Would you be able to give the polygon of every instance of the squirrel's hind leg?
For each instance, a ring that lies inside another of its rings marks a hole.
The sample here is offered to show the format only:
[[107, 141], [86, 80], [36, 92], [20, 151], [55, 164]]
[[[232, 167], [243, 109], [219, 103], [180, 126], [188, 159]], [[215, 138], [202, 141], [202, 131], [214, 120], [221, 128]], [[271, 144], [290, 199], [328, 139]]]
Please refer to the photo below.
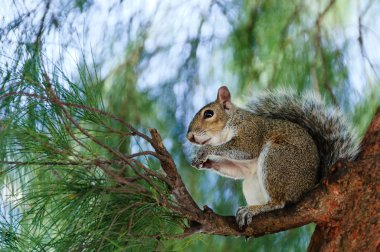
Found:
[[303, 194], [311, 189], [315, 185], [319, 160], [317, 150], [308, 146], [299, 146], [286, 143], [276, 142], [267, 142], [264, 146], [258, 158], [257, 171], [258, 181], [262, 189], [268, 195], [269, 201], [262, 205], [253, 205], [239, 208], [237, 212], [236, 219], [240, 227], [252, 223], [252, 217], [260, 213], [282, 208], [289, 202], [296, 202]]
[[278, 202], [286, 202], [286, 203], [298, 201], [303, 194], [311, 190], [315, 185], [317, 180], [319, 160], [317, 149], [307, 144], [303, 145], [301, 142], [298, 146], [294, 144], [268, 142], [265, 147], [266, 151], [262, 151], [258, 160], [258, 177], [263, 186], [268, 193], [271, 200], [269, 201]]

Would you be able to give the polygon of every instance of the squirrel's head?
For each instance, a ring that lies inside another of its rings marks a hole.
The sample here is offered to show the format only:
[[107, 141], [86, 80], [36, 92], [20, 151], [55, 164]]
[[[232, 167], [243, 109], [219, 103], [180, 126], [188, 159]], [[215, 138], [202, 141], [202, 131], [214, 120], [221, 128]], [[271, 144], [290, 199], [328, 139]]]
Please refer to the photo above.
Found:
[[191, 122], [188, 129], [187, 136], [188, 140], [196, 144], [202, 145], [206, 144], [211, 145], [218, 145], [223, 143], [227, 140], [225, 138], [230, 137], [231, 132], [225, 129], [229, 118], [236, 109], [236, 107], [232, 104], [231, 99], [231, 94], [226, 86], [221, 86], [218, 91], [217, 98], [214, 102], [208, 104], [198, 111]]

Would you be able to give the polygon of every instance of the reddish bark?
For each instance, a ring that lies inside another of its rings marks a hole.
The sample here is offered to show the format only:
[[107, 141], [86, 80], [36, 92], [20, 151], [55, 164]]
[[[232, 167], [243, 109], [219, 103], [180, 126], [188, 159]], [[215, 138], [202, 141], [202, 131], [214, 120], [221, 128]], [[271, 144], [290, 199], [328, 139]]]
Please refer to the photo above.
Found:
[[327, 206], [332, 208], [335, 213], [327, 216], [326, 220], [319, 222], [310, 244], [309, 251], [379, 251], [380, 247], [380, 226], [379, 222], [380, 218], [380, 109], [375, 116], [363, 140], [362, 145], [363, 150], [356, 161], [339, 168], [339, 172], [346, 173], [327, 187], [330, 193], [339, 195], [343, 200], [337, 205], [332, 202]]

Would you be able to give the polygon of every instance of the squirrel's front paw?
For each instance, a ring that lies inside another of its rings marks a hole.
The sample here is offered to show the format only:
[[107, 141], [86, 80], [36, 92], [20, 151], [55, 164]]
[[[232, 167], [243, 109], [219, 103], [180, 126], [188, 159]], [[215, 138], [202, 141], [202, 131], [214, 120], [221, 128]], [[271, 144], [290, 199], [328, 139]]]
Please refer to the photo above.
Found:
[[202, 149], [200, 149], [195, 157], [192, 159], [191, 164], [193, 167], [200, 168], [204, 168], [205, 166], [206, 161], [208, 156], [206, 151]]
[[196, 168], [203, 168], [203, 165], [205, 161], [202, 160], [197, 158], [196, 156], [191, 162], [191, 166], [195, 167]]
[[252, 209], [248, 206], [244, 206], [246, 207], [239, 207], [236, 214], [236, 222], [239, 226], [240, 230], [241, 229], [245, 226], [250, 224], [252, 221], [253, 215], [254, 217], [257, 213]]

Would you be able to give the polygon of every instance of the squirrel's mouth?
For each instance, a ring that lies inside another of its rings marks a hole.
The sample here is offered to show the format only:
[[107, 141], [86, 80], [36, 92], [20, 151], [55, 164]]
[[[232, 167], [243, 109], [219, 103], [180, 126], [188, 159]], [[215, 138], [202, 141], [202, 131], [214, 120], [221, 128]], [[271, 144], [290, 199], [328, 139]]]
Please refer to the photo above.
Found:
[[212, 139], [210, 138], [206, 140], [201, 143], [201, 145], [203, 145], [207, 143]]

